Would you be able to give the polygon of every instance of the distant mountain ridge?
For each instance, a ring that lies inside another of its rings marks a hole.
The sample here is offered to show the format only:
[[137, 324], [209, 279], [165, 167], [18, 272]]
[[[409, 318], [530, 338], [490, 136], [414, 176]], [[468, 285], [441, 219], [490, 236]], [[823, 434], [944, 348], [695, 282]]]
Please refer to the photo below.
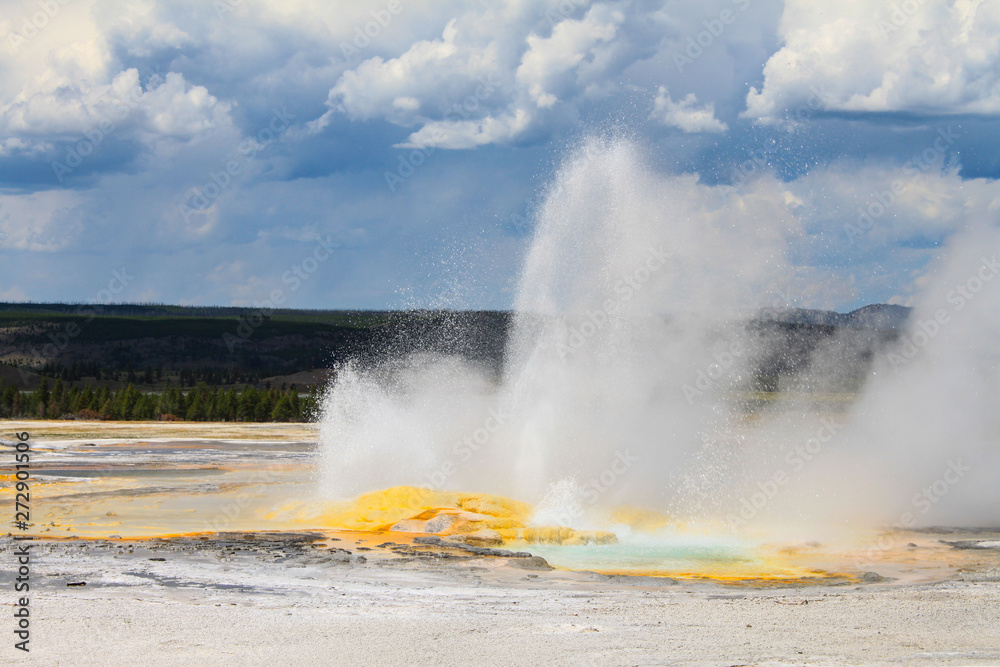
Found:
[[[115, 317], [232, 319], [261, 309], [232, 306], [183, 306], [164, 304], [85, 304], [0, 302], [0, 322], [18, 314]], [[824, 310], [796, 308], [764, 308], [758, 314], [759, 319], [794, 324], [807, 324], [829, 326], [844, 326], [883, 329], [898, 329], [907, 321], [912, 308], [889, 304], [871, 304], [847, 313]], [[285, 308], [261, 312], [281, 318], [357, 326], [368, 326], [372, 321], [381, 323], [407, 313], [434, 313], [434, 309], [406, 311], [376, 310], [298, 309]], [[508, 319], [512, 311], [476, 311], [458, 311], [458, 312], [479, 313], [492, 313]]]
[[890, 304], [871, 304], [847, 313], [838, 313], [834, 311], [792, 308], [768, 308], [761, 311], [760, 316], [764, 320], [796, 324], [804, 324], [839, 327], [866, 328], [885, 330], [894, 330], [903, 328], [913, 308]]

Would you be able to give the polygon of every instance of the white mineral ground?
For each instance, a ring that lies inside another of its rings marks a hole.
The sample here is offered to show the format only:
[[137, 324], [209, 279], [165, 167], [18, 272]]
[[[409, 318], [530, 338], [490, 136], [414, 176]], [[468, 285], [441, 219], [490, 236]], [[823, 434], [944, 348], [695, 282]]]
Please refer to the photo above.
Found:
[[[0, 649], [5, 663], [52, 665], [330, 664], [337, 665], [653, 665], [1000, 664], [1000, 546], [997, 533], [910, 533], [894, 535], [889, 548], [869, 555], [869, 569], [892, 579], [856, 576], [789, 585], [614, 576], [547, 568], [534, 559], [484, 556], [462, 550], [412, 544], [412, 536], [325, 531], [322, 539], [298, 535], [285, 524], [267, 525], [248, 510], [223, 535], [198, 530], [198, 520], [178, 531], [177, 514], [187, 512], [172, 484], [197, 482], [205, 499], [247, 488], [229, 480], [255, 466], [250, 450], [265, 458], [278, 448], [297, 456], [297, 443], [315, 441], [315, 431], [304, 425], [87, 424], [64, 422], [3, 422], [2, 438], [27, 429], [37, 445], [36, 462], [54, 470], [84, 467], [103, 452], [102, 466], [133, 465], [150, 469], [165, 452], [205, 466], [199, 450], [182, 447], [186, 438], [263, 444], [242, 449], [219, 444], [215, 457], [232, 462], [220, 476], [157, 475], [116, 482], [118, 478], [40, 482], [31, 509], [40, 514], [31, 553], [31, 653], [13, 649], [13, 540], [0, 537], [0, 585], [5, 591], [7, 645]], [[151, 496], [122, 494], [154, 483], [162, 489]], [[290, 484], [286, 469], [276, 469], [274, 487]], [[13, 511], [9, 482], [4, 483], [4, 512]], [[156, 539], [149, 536], [192, 531], [206, 534]], [[144, 525], [128, 525], [142, 515]]]

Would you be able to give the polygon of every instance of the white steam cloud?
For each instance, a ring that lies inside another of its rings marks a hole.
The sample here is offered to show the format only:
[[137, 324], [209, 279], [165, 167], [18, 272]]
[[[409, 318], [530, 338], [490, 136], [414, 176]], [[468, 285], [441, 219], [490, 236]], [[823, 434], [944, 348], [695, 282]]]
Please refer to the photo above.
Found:
[[[750, 192], [723, 197], [691, 176], [664, 176], [649, 168], [638, 147], [626, 141], [590, 140], [566, 161], [539, 210], [537, 230], [521, 276], [517, 310], [500, 376], [455, 357], [424, 355], [382, 362], [375, 369], [341, 368], [325, 399], [321, 432], [324, 492], [339, 498], [400, 484], [502, 494], [541, 504], [542, 514], [575, 526], [591, 526], [615, 506], [634, 505], [737, 530], [788, 529], [827, 533], [832, 528], [1000, 522], [1000, 452], [997, 446], [1000, 342], [1000, 279], [995, 280], [1000, 233], [987, 223], [955, 240], [932, 275], [904, 334], [874, 366], [874, 373], [857, 402], [846, 411], [817, 406], [796, 387], [769, 407], [748, 412], [746, 404], [753, 368], [786, 345], [746, 326], [747, 320], [802, 278], [789, 256], [802, 235], [801, 202], [773, 177], [760, 177]], [[799, 385], [830, 374], [849, 361], [842, 341], [867, 334], [848, 331], [817, 348]]]

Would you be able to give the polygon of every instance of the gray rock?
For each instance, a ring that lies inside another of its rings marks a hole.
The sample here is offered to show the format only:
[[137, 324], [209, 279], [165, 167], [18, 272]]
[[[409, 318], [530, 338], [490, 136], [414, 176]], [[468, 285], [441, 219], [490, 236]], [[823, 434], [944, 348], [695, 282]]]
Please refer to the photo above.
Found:
[[508, 550], [474, 546], [458, 542], [445, 542], [441, 545], [452, 547], [483, 556], [514, 558], [532, 558], [533, 556], [528, 552], [513, 552]]
[[952, 541], [940, 540], [940, 542], [948, 545], [953, 548], [962, 550], [969, 549], [1000, 549], [1000, 541], [994, 540], [966, 540]]
[[455, 517], [448, 514], [439, 514], [427, 522], [424, 529], [424, 532], [431, 533], [439, 533], [449, 529], [455, 521]]
[[[642, 575], [631, 576], [627, 575], [606, 575], [606, 580], [610, 583], [629, 585], [653, 587], [668, 586], [677, 584], [677, 580], [669, 577], [658, 577]], [[743, 599], [744, 596], [734, 596], [734, 599]]]
[[520, 558], [512, 559], [508, 564], [513, 567], [529, 570], [541, 570], [548, 571], [556, 569], [548, 564], [544, 558], [537, 556], [531, 556], [526, 558]]

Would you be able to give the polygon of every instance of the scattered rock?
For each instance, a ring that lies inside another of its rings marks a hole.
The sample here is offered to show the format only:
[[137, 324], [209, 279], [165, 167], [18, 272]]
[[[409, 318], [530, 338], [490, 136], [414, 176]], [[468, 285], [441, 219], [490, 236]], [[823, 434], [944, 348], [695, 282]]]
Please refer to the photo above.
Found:
[[499, 546], [503, 544], [503, 539], [497, 531], [488, 528], [475, 531], [459, 536], [452, 538], [462, 540], [467, 544], [477, 546]]
[[963, 540], [953, 541], [939, 540], [939, 542], [946, 544], [956, 549], [1000, 549], [1000, 541], [994, 540]]
[[639, 586], [656, 587], [673, 585], [677, 584], [677, 580], [669, 577], [660, 577], [641, 575], [629, 576], [631, 575], [595, 575], [610, 583]]
[[970, 572], [964, 573], [958, 578], [963, 581], [978, 582], [1000, 583], [1000, 567], [998, 567], [979, 572]]
[[946, 527], [936, 526], [922, 529], [914, 529], [914, 532], [928, 533], [933, 534], [1000, 534], [1000, 526], [956, 527]]
[[86, 586], [86, 582], [70, 582], [66, 584], [69, 587], [75, 587]]
[[530, 556], [526, 558], [515, 558], [508, 562], [507, 564], [520, 569], [537, 570], [543, 570], [548, 571], [556, 569], [548, 564], [544, 558], [537, 556]]
[[474, 546], [458, 542], [443, 542], [441, 546], [449, 546], [482, 556], [513, 558], [533, 558], [532, 554], [525, 552], [513, 552], [508, 550], [491, 548]]
[[153, 557], [148, 559], [148, 560], [153, 561], [165, 562], [166, 560], [165, 558], [159, 557]]

